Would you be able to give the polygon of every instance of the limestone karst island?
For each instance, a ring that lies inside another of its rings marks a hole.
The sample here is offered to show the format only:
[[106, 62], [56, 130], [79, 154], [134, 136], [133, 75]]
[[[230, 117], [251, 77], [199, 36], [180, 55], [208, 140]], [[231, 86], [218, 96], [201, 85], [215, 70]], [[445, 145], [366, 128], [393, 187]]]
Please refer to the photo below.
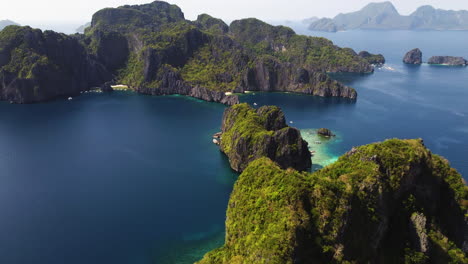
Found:
[[292, 0], [285, 5], [266, 1], [159, 1], [104, 1], [44, 4], [26, 0], [4, 5], [0, 11], [0, 227], [0, 263], [13, 264], [304, 264], [327, 263], [354, 264], [468, 264], [468, 135], [468, 59], [468, 3], [442, 2], [436, 7], [400, 1], [377, 3], [368, 2], [359, 12], [362, 1], [314, 1]]

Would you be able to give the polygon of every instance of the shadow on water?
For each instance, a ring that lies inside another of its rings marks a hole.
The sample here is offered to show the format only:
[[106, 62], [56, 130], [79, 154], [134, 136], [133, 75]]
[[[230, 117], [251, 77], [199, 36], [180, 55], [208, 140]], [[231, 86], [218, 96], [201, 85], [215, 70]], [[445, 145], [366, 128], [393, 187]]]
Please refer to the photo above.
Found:
[[293, 111], [301, 113], [311, 110], [318, 110], [325, 113], [327, 110], [332, 111], [338, 107], [350, 108], [354, 108], [356, 104], [356, 100], [346, 98], [332, 97], [323, 97], [292, 93], [283, 93], [255, 92], [257, 93], [248, 94], [240, 96], [240, 101], [244, 103], [248, 103], [256, 108], [266, 105], [276, 105], [284, 109], [282, 110], [288, 109], [288, 112]]
[[346, 84], [347, 85], [353, 85], [357, 83], [357, 82], [361, 82], [364, 81], [369, 78], [374, 74], [371, 73], [329, 73], [328, 75], [333, 79]]
[[408, 75], [412, 76], [413, 78], [418, 75], [421, 71], [421, 67], [423, 67], [423, 65], [411, 64], [402, 63], [403, 66]]
[[[227, 186], [228, 186], [232, 187], [236, 181], [240, 174], [234, 170], [230, 169], [231, 170], [227, 170], [222, 174], [220, 176], [219, 181]], [[230, 165], [228, 157], [223, 153], [219, 151], [221, 167], [222, 166], [225, 168], [230, 168]]]

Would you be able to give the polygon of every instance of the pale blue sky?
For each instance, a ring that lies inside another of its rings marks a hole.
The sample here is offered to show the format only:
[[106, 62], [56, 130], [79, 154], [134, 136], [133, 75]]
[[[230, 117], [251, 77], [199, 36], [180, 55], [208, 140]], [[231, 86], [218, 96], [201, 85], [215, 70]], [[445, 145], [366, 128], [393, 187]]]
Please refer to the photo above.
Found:
[[[375, 1], [365, 0], [170, 0], [169, 2], [180, 6], [188, 19], [195, 19], [198, 14], [207, 13], [225, 20], [231, 20], [248, 17], [255, 17], [266, 20], [300, 20], [304, 18], [315, 16], [324, 17], [332, 17], [341, 12], [348, 12], [358, 10], [366, 4]], [[89, 21], [94, 12], [105, 7], [115, 7], [126, 4], [139, 4], [151, 2], [150, 0], [76, 0], [72, 1], [64, 0], [0, 0], [5, 3], [0, 5], [0, 19], [9, 19], [23, 23], [34, 21], [56, 21], [79, 22]], [[432, 5], [439, 8], [459, 10], [464, 9], [468, 10], [468, 0], [393, 0], [394, 6], [403, 14], [408, 14], [421, 5]]]

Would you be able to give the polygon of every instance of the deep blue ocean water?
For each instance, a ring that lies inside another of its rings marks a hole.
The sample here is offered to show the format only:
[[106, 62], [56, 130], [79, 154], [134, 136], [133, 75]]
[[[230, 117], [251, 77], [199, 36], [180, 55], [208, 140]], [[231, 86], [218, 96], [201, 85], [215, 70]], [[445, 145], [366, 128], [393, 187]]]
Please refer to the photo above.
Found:
[[[224, 106], [181, 97], [154, 97], [118, 92], [113, 94], [101, 94], [85, 95], [70, 101], [57, 101], [43, 104], [21, 105], [0, 104], [0, 263], [21, 264], [36, 263], [53, 264], [74, 263], [78, 264], [109, 263], [160, 263], [160, 255], [174, 255], [174, 247], [197, 250], [196, 246], [207, 246], [208, 250], [219, 245], [222, 240], [213, 246], [209, 239], [217, 239], [224, 228], [225, 210], [236, 175], [232, 173], [227, 160], [212, 142], [212, 135], [219, 130]], [[181, 250], [176, 257], [189, 259]]]
[[[125, 264], [175, 263], [190, 263], [198, 259], [206, 252], [222, 244], [226, 205], [236, 176], [230, 169], [227, 160], [211, 142], [211, 135], [219, 130], [224, 106], [176, 96], [154, 97], [121, 92], [110, 94], [88, 94], [69, 101], [58, 101], [33, 105], [12, 105], [0, 102], [0, 263], [25, 264], [102, 263]], [[433, 152], [445, 156], [463, 175], [468, 175], [468, 68], [432, 66], [405, 66], [400, 61], [407, 50], [417, 47], [422, 48], [426, 60], [431, 55], [456, 55], [468, 57], [468, 32], [351, 31], [339, 33], [312, 33], [332, 39], [337, 45], [384, 54], [388, 62], [386, 66], [369, 75], [340, 74], [334, 77], [357, 89], [359, 96], [356, 102], [343, 99], [331, 99], [289, 94], [258, 94], [242, 96], [242, 100], [260, 105], [273, 104], [281, 106], [292, 125], [301, 129], [330, 128], [339, 135], [339, 140], [323, 149], [330, 156], [339, 156], [354, 146], [392, 138], [423, 138], [426, 144]]]

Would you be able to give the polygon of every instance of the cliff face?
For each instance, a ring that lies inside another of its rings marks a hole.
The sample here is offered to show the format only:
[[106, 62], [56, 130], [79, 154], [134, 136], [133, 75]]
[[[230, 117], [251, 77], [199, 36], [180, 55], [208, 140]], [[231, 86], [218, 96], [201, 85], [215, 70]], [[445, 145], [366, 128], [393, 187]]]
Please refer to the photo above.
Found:
[[48, 100], [58, 97], [74, 96], [85, 90], [98, 86], [110, 80], [113, 76], [96, 59], [88, 55], [84, 47], [75, 38], [49, 31], [44, 32], [27, 27], [9, 26], [0, 32], [0, 99], [17, 103], [30, 103]]
[[240, 91], [284, 92], [292, 92], [327, 97], [343, 97], [353, 99], [357, 99], [357, 93], [353, 88], [345, 86], [338, 82], [330, 78], [327, 74], [320, 72], [310, 72], [303, 68], [296, 68], [292, 63], [283, 63], [272, 57], [263, 57], [255, 61], [252, 68], [249, 69], [244, 76]]
[[297, 172], [293, 170], [284, 170], [266, 157], [252, 162], [240, 176], [235, 186], [228, 206], [226, 226], [226, 241], [224, 246], [207, 254], [199, 263], [306, 263], [467, 263], [468, 223], [465, 213], [468, 209], [468, 189], [461, 177], [444, 159], [431, 153], [420, 140], [398, 140], [394, 139], [353, 149], [332, 165], [312, 174]]
[[464, 66], [468, 65], [468, 61], [461, 57], [443, 56], [432, 56], [428, 61], [429, 64], [437, 64], [455, 66]]
[[[110, 58], [117, 58], [117, 53], [96, 41], [96, 37], [111, 32], [126, 36], [130, 53], [126, 65], [116, 72], [117, 80], [132, 87], [137, 91], [150, 94], [166, 94], [179, 93], [188, 95], [199, 94], [200, 90], [210, 94], [209, 98], [220, 98], [224, 101], [234, 102], [239, 99], [224, 98], [221, 93], [234, 92], [242, 92], [248, 90], [275, 91], [288, 91], [323, 96], [337, 96], [355, 99], [357, 95], [355, 90], [330, 79], [324, 72], [372, 72], [373, 68], [367, 60], [361, 58], [352, 50], [339, 48], [326, 39], [309, 37], [296, 35], [294, 31], [285, 27], [275, 27], [255, 19], [236, 20], [229, 27], [221, 20], [205, 14], [201, 15], [193, 22], [185, 20], [177, 7], [157, 1], [151, 4], [139, 6], [126, 6], [114, 9], [104, 9], [94, 14], [92, 25], [86, 33], [91, 50], [106, 50]], [[177, 80], [178, 85], [164, 86], [162, 79], [175, 79], [171, 76], [163, 77], [169, 67]]]
[[222, 126], [222, 134], [220, 147], [222, 151], [228, 156], [231, 166], [235, 171], [242, 172], [250, 162], [261, 157], [268, 157], [284, 168], [293, 168], [301, 171], [311, 167], [311, 155], [308, 149], [308, 144], [301, 137], [299, 130], [287, 126], [285, 120], [284, 115], [278, 107], [270, 106], [261, 107], [257, 111], [246, 104], [239, 104], [225, 110]]
[[199, 15], [196, 21], [196, 24], [202, 29], [215, 34], [224, 34], [228, 32], [229, 31], [229, 27], [225, 22], [220, 19], [214, 18], [209, 15], [205, 14], [200, 14], [202, 15]]
[[[160, 1], [147, 4], [107, 8], [94, 13], [91, 26], [86, 28], [84, 35], [67, 36], [47, 31], [43, 33], [29, 28], [21, 29], [17, 27], [1, 33], [3, 39], [0, 43], [2, 80], [1, 100], [8, 100], [19, 103], [44, 101], [55, 97], [75, 95], [94, 86], [102, 86], [107, 82], [124, 84], [141, 93], [157, 95], [168, 94], [181, 94], [230, 105], [238, 103], [237, 95], [225, 95], [249, 90], [264, 91], [286, 91], [321, 96], [343, 97], [353, 99], [357, 97], [357, 91], [329, 78], [326, 72], [345, 72], [368, 73], [373, 71], [372, 61], [375, 55], [370, 54], [366, 57], [359, 56], [351, 49], [338, 47], [326, 39], [298, 35], [290, 28], [272, 26], [256, 19], [235, 20], [229, 27], [221, 20], [203, 14], [195, 21], [187, 21], [179, 7]], [[18, 39], [22, 40], [12, 46], [11, 42]], [[21, 45], [20, 49], [13, 49], [14, 45]]]
[[311, 72], [345, 72], [368, 73], [373, 72], [373, 67], [365, 60], [357, 55], [354, 50], [347, 48], [340, 48], [336, 46], [330, 41], [324, 38], [297, 35], [292, 29], [282, 26], [273, 26], [254, 18], [233, 21], [230, 26], [230, 33], [235, 39], [245, 46], [253, 49], [257, 55], [262, 55], [261, 58], [265, 55], [269, 55], [274, 57], [283, 62], [292, 64], [295, 68], [303, 68]]

